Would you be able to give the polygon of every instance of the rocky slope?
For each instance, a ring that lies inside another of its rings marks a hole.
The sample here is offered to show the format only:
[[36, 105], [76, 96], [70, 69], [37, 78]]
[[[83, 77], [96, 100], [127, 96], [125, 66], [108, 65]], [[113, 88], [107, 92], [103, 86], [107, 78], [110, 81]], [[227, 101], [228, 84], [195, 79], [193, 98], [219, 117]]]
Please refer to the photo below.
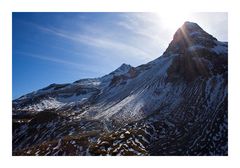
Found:
[[182, 27], [178, 29], [168, 47], [162, 56], [146, 64], [134, 67], [124, 64], [111, 73], [102, 77], [93, 79], [83, 79], [70, 84], [52, 84], [47, 87], [13, 100], [13, 155], [227, 155], [228, 150], [227, 105], [228, 89], [228, 43], [218, 41], [195, 23], [185, 22]]

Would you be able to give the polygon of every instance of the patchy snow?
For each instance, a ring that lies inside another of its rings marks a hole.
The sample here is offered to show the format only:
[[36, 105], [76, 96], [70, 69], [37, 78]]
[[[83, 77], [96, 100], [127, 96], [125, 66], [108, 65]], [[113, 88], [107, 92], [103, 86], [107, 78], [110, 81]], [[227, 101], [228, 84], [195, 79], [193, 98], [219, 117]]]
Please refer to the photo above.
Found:
[[126, 135], [122, 134], [120, 136], [121, 139], [125, 138], [125, 136]]
[[197, 44], [198, 45], [193, 45], [188, 48], [189, 51], [195, 51], [199, 49], [202, 49], [207, 48], [201, 45]]
[[[128, 120], [129, 119], [133, 119], [137, 120], [143, 117], [148, 113], [149, 114], [158, 108], [160, 104], [155, 102], [164, 102], [170, 100], [174, 100], [173, 104], [177, 104], [181, 102], [178, 95], [180, 94], [181, 88], [173, 93], [177, 95], [170, 95], [166, 94], [172, 89], [171, 83], [167, 84], [164, 82], [167, 77], [167, 70], [172, 62], [172, 58], [178, 56], [177, 54], [173, 54], [166, 57], [161, 57], [149, 63], [150, 68], [145, 71], [141, 71], [141, 69], [137, 67], [137, 71], [142, 72], [133, 80], [129, 79], [126, 85], [113, 87], [109, 89], [103, 91], [103, 93], [98, 99], [98, 103], [90, 108], [82, 114], [88, 116], [92, 117], [96, 119], [103, 118], [108, 119], [113, 116]], [[160, 95], [153, 94], [157, 90], [159, 90]]]
[[62, 139], [59, 139], [56, 147], [53, 148], [53, 150], [59, 149], [62, 143]]
[[[224, 100], [224, 97], [227, 96], [227, 90], [224, 84], [224, 77], [222, 75], [218, 75], [210, 78], [206, 83], [205, 95], [207, 96], [207, 101], [208, 107], [216, 107], [217, 105], [217, 104], [221, 103], [221, 100]], [[224, 93], [224, 95], [221, 94]]]
[[130, 133], [131, 132], [127, 131], [124, 133], [129, 135]]
[[198, 31], [192, 31], [194, 32], [190, 32], [189, 35], [190, 36], [192, 37], [196, 36], [200, 36], [202, 33]]
[[145, 146], [136, 138], [133, 140], [143, 149], [145, 149]]
[[93, 93], [91, 91], [90, 93], [77, 95], [75, 94], [71, 95], [73, 96], [65, 97], [60, 97], [58, 100], [63, 103], [78, 102], [84, 101], [85, 100], [92, 96]]
[[148, 144], [150, 142], [142, 135], [138, 135], [138, 137], [139, 137], [145, 142]]
[[124, 64], [121, 65], [121, 66], [111, 73], [112, 74], [117, 76], [120, 75], [126, 74], [132, 67], [131, 65], [128, 65], [124, 63]]
[[72, 87], [72, 85], [76, 85], [89, 86], [89, 87], [93, 86], [97, 86], [101, 84], [101, 82], [99, 78], [94, 78], [92, 79], [83, 79], [76, 81], [71, 85], [68, 87]]
[[28, 105], [23, 108], [22, 109], [22, 110], [31, 111], [42, 111], [48, 109], [57, 109], [67, 105], [72, 106], [70, 105], [75, 105], [76, 103], [80, 104], [85, 102], [95, 93], [93, 92], [89, 92], [89, 93], [77, 95], [75, 92], [73, 95], [69, 96], [67, 96], [63, 94], [61, 96], [61, 94], [57, 97], [50, 97], [42, 99], [39, 103], [33, 104]]
[[228, 53], [228, 48], [226, 44], [227, 43], [220, 42], [216, 42], [215, 41], [216, 45], [215, 47], [211, 49], [212, 51], [218, 54], [224, 54]]
[[50, 99], [45, 99], [40, 102], [36, 104], [31, 104], [27, 106], [26, 106], [21, 110], [32, 111], [42, 111], [46, 109], [52, 109], [57, 108], [63, 105], [62, 103], [53, 98], [48, 98]]

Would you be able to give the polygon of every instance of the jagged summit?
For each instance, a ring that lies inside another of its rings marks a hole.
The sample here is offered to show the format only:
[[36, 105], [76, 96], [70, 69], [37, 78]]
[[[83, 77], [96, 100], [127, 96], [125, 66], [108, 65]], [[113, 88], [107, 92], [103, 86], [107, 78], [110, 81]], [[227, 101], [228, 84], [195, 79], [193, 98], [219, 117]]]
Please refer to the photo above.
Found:
[[173, 37], [173, 39], [164, 53], [184, 53], [191, 47], [196, 47], [200, 48], [198, 47], [205, 48], [203, 47], [212, 48], [217, 45], [216, 44], [217, 39], [205, 31], [196, 23], [186, 21], [176, 32]]
[[183, 29], [188, 29], [190, 31], [202, 31], [203, 29], [196, 23], [188, 21], [185, 21], [181, 27]]
[[132, 67], [130, 64], [123, 63], [120, 67], [115, 70], [123, 70], [128, 69]]
[[124, 62], [121, 66], [109, 74], [120, 75], [127, 73], [131, 68], [134, 68], [130, 65], [125, 63]]
[[[196, 39], [196, 37], [200, 38], [205, 35], [206, 35], [210, 38], [214, 36], [212, 36], [202, 29], [197, 23], [186, 21], [176, 32], [174, 36], [175, 39], [175, 35], [176, 37], [178, 33], [179, 34], [180, 29], [183, 34], [180, 35], [184, 35], [189, 37], [193, 37], [191, 38], [195, 37]], [[215, 37], [214, 39], [216, 40]]]

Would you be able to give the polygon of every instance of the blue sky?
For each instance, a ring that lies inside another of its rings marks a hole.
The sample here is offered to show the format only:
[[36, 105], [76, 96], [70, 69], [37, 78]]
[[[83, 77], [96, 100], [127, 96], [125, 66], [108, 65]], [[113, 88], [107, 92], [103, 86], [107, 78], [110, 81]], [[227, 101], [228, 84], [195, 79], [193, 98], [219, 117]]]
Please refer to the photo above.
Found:
[[228, 41], [227, 13], [156, 13], [13, 13], [13, 36], [12, 40], [13, 46], [13, 99], [17, 98], [24, 94], [34, 91], [53, 83], [68, 83], [73, 82], [82, 78], [99, 77], [109, 73], [117, 68], [123, 63], [131, 64], [133, 66], [137, 66], [141, 64], [146, 63], [162, 55], [172, 38], [175, 31], [182, 25], [184, 21], [192, 21], [197, 23], [205, 30], [221, 41]]

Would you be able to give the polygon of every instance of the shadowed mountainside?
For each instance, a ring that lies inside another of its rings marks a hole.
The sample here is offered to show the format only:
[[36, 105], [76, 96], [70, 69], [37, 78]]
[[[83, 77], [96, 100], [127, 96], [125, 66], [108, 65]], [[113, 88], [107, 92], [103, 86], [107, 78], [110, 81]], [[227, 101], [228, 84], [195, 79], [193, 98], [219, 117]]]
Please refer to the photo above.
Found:
[[47, 87], [23, 96], [13, 101], [13, 155], [228, 155], [228, 115], [227, 111], [228, 103], [228, 46], [227, 42], [221, 42], [206, 32], [196, 23], [186, 22], [176, 32], [166, 51], [158, 58], [146, 64], [135, 67], [123, 63], [119, 68], [109, 74], [99, 78], [89, 79], [82, 79], [73, 83], [65, 84], [52, 84]]

